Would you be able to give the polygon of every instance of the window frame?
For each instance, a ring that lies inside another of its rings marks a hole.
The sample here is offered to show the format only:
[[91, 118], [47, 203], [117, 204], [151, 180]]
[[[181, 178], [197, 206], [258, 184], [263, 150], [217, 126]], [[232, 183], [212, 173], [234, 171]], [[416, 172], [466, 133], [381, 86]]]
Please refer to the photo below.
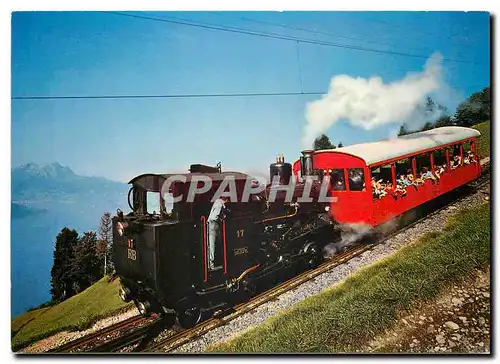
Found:
[[[347, 191], [352, 192], [366, 192], [367, 190], [366, 181], [365, 168], [363, 167], [353, 167], [349, 168], [344, 168], [345, 172], [347, 183], [346, 182]], [[361, 170], [363, 179], [363, 182], [365, 186], [363, 189], [359, 190], [353, 190], [351, 189], [351, 185], [349, 177], [349, 170], [353, 170], [351, 169], [356, 169]]]
[[[328, 174], [330, 178], [330, 187], [332, 191], [339, 192], [346, 192], [348, 191], [346, 181], [347, 169], [345, 168], [330, 168], [332, 169], [328, 169]], [[334, 187], [333, 172], [337, 170], [342, 171], [341, 175], [343, 179], [343, 189], [335, 189]]]

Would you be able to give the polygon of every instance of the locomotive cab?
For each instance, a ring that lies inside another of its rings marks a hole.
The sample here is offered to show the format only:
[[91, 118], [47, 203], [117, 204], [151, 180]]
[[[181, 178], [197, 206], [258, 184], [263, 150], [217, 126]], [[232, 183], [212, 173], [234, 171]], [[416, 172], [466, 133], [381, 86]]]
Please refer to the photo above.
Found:
[[[126, 215], [119, 211], [113, 220], [113, 257], [117, 274], [121, 278], [122, 287], [119, 294], [124, 301], [134, 300], [141, 314], [147, 315], [152, 312], [166, 313], [174, 311], [182, 313], [193, 308], [189, 305], [205, 306], [210, 305], [211, 295], [216, 292], [223, 293], [234, 288], [234, 280], [242, 276], [250, 268], [257, 265], [253, 240], [258, 239], [258, 228], [259, 224], [255, 224], [264, 207], [260, 198], [253, 199], [248, 203], [239, 202], [248, 176], [234, 172], [216, 172], [211, 171], [207, 173], [196, 172], [180, 175], [167, 189], [165, 184], [171, 175], [141, 175], [130, 181], [129, 204], [132, 212]], [[233, 181], [238, 199], [229, 202], [229, 213], [220, 225], [215, 252], [215, 264], [223, 268], [212, 273], [208, 268], [208, 215], [213, 204], [211, 200], [225, 178]], [[189, 199], [193, 183], [198, 189], [203, 178], [208, 178], [212, 181], [210, 189]], [[199, 169], [199, 165], [195, 165], [194, 170]]]
[[[138, 176], [130, 181], [129, 204], [132, 211], [126, 215], [119, 211], [113, 220], [113, 257], [117, 274], [123, 284], [119, 294], [124, 301], [133, 300], [142, 315], [154, 312], [176, 315], [182, 326], [191, 326], [199, 321], [205, 312], [232, 304], [243, 297], [247, 298], [255, 292], [258, 282], [272, 281], [277, 277], [283, 277], [280, 272], [294, 272], [296, 267], [302, 269], [317, 265], [321, 259], [321, 241], [330, 242], [333, 230], [324, 205], [318, 199], [320, 187], [318, 181], [308, 188], [302, 183], [296, 184], [292, 176], [292, 167], [280, 156], [276, 163], [270, 164], [270, 178], [276, 182], [266, 186], [258, 185], [262, 192], [253, 192], [247, 200], [249, 186], [255, 187], [255, 180], [246, 174], [235, 172], [222, 172], [219, 167], [193, 165], [190, 173], [179, 175], [169, 175], [147, 174]], [[221, 192], [229, 197], [227, 215], [220, 221], [215, 248], [215, 266], [221, 266], [216, 270], [209, 270], [209, 241], [208, 218], [214, 202]], [[303, 202], [299, 199], [307, 190], [311, 191], [312, 202]], [[291, 198], [289, 202], [286, 197], [291, 188]], [[211, 182], [208, 187], [204, 184], [207, 179]]]

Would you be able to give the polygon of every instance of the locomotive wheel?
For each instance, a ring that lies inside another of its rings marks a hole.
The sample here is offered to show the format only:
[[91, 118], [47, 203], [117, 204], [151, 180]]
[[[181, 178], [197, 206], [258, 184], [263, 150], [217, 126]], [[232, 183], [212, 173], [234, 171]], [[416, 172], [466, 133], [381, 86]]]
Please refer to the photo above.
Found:
[[242, 291], [246, 299], [249, 299], [254, 296], [257, 290], [257, 286], [255, 281], [251, 279], [243, 279], [241, 283], [241, 285]]
[[137, 302], [137, 307], [139, 312], [141, 316], [146, 317], [150, 315], [151, 313], [151, 305], [149, 301], [141, 301]]
[[193, 305], [193, 306], [186, 308], [182, 308], [177, 311], [177, 317], [179, 325], [184, 328], [191, 328], [197, 324], [201, 321], [202, 315], [201, 309], [197, 306]]
[[129, 302], [131, 299], [131, 290], [127, 287], [121, 286], [120, 290], [119, 291], [119, 297], [125, 302]]
[[310, 257], [308, 261], [308, 267], [311, 269], [313, 269], [317, 267], [321, 262], [322, 258], [318, 249], [316, 245], [312, 245], [310, 249]]

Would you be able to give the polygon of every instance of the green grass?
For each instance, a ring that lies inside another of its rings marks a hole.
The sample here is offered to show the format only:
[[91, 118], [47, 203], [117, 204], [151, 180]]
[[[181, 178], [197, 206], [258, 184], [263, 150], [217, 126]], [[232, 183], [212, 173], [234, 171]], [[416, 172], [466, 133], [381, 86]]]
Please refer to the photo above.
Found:
[[479, 138], [479, 149], [481, 158], [488, 157], [490, 156], [490, 121], [487, 121], [482, 123], [474, 125], [473, 128], [478, 130], [482, 135]]
[[38, 340], [64, 330], [81, 330], [89, 327], [96, 321], [133, 305], [122, 302], [117, 294], [119, 286], [119, 279], [109, 283], [106, 276], [84, 291], [56, 305], [27, 312], [15, 317], [12, 321], [11, 326], [11, 330], [14, 335], [12, 339], [12, 349], [16, 350]]
[[462, 279], [476, 269], [485, 268], [490, 262], [490, 204], [484, 204], [479, 207], [458, 213], [440, 233], [425, 236], [417, 243], [402, 249], [386, 259], [362, 269], [339, 284], [318, 295], [311, 297], [270, 319], [263, 324], [247, 331], [227, 342], [208, 348], [208, 352], [272, 353], [309, 352], [325, 352], [336, 353], [356, 351], [370, 339], [392, 325], [401, 311], [411, 309], [413, 304], [433, 298], [445, 287]]

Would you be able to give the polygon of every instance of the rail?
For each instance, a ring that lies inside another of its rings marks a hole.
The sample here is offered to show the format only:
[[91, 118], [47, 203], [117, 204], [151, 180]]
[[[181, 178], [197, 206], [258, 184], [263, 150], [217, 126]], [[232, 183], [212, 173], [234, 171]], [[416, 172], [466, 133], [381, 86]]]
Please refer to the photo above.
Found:
[[[158, 342], [143, 351], [152, 352], [158, 351], [165, 352], [169, 352], [191, 341], [216, 328], [224, 325], [238, 317], [253, 310], [266, 302], [273, 300], [284, 293], [293, 289], [306, 282], [367, 251], [372, 249], [376, 246], [382, 244], [394, 236], [411, 228], [424, 220], [437, 214], [452, 203], [457, 201], [457, 199], [453, 199], [437, 209], [421, 218], [414, 221], [397, 230], [390, 233], [375, 243], [359, 245], [351, 248], [342, 253], [335, 256], [330, 260], [325, 262], [315, 269], [305, 272], [286, 281], [271, 289], [256, 296], [249, 301], [235, 306], [233, 312], [221, 318], [212, 318], [199, 324], [192, 328], [180, 331], [165, 339]], [[489, 182], [489, 172], [485, 170], [474, 186], [476, 190], [483, 186]], [[489, 158], [487, 163], [480, 163], [484, 165], [489, 163]]]

